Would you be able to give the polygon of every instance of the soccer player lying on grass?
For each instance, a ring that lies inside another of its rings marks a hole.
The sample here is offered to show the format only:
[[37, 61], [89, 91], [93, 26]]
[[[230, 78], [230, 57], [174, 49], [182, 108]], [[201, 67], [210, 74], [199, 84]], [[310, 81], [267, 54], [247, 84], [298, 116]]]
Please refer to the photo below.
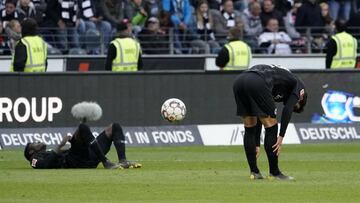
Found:
[[[260, 150], [259, 146], [260, 142], [261, 124], [265, 126], [265, 137], [264, 144], [269, 164], [269, 179], [293, 180], [294, 178], [283, 174], [278, 167], [278, 159], [281, 149], [282, 141], [293, 112], [301, 113], [304, 109], [307, 99], [307, 95], [303, 82], [288, 70], [279, 66], [271, 65], [256, 65], [245, 71], [239, 75], [234, 83], [233, 89], [235, 98], [237, 105], [237, 114], [243, 118], [245, 128], [244, 143], [244, 147], [247, 159], [250, 169], [250, 179], [264, 179], [257, 166], [256, 159], [259, 154]], [[281, 127], [278, 135], [278, 123], [276, 117], [277, 111], [275, 102], [283, 102], [284, 106], [281, 117]]]
[[[121, 126], [117, 123], [112, 123], [107, 127], [95, 138], [90, 130], [89, 126], [84, 123], [88, 120], [97, 120], [101, 117], [102, 111], [99, 105], [95, 103], [82, 102], [73, 106], [72, 113], [74, 117], [82, 120], [74, 134], [71, 136], [65, 136], [60, 144], [54, 150], [46, 151], [47, 146], [43, 143], [28, 143], [25, 148], [24, 153], [25, 158], [29, 161], [31, 166], [35, 169], [71, 168], [96, 168], [101, 161], [105, 169], [130, 168], [140, 168], [141, 164], [133, 162], [127, 161], [125, 151], [125, 137]], [[115, 164], [108, 160], [105, 155], [109, 152], [112, 142], [116, 149], [119, 161], [119, 163]], [[71, 143], [71, 147], [65, 151], [63, 148], [68, 140]]]

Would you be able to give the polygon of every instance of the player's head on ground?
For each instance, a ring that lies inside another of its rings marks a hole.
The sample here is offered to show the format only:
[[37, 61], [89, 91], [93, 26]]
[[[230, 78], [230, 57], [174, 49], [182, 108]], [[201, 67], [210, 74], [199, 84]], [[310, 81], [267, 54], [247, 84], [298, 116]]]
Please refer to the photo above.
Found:
[[307, 93], [304, 89], [302, 90], [301, 90], [300, 94], [300, 98], [299, 100], [294, 107], [293, 111], [297, 113], [301, 113], [303, 112], [307, 102]]
[[28, 143], [25, 148], [24, 151], [24, 155], [26, 159], [30, 161], [31, 157], [35, 154], [39, 152], [45, 151], [46, 149], [46, 144], [40, 142], [37, 142], [33, 143]]

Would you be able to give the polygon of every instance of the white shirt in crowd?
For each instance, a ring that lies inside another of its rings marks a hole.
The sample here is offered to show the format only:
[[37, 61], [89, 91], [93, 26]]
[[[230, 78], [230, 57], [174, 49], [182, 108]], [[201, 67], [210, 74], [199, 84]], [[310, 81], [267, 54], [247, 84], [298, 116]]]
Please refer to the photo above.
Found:
[[[287, 33], [280, 31], [282, 32], [265, 32], [260, 35], [258, 39], [259, 45], [263, 43], [270, 42], [271, 42], [271, 44], [268, 48], [268, 50], [267, 50], [269, 54], [273, 54], [271, 53], [282, 55], [287, 54], [291, 54], [291, 49], [289, 44], [292, 40], [291, 39]], [[273, 41], [277, 41], [279, 43], [274, 43]]]

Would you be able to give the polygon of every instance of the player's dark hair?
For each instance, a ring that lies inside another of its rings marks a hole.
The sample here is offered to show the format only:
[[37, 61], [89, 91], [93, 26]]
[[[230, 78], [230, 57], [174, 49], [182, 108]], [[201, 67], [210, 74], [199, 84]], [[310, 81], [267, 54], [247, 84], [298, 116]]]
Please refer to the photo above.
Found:
[[29, 162], [31, 158], [30, 149], [30, 144], [32, 143], [27, 143], [26, 147], [25, 145], [24, 154], [24, 156]]
[[303, 99], [299, 101], [299, 106], [301, 107], [294, 109], [294, 112], [299, 113], [303, 112], [307, 102], [307, 92], [304, 92], [303, 97]]

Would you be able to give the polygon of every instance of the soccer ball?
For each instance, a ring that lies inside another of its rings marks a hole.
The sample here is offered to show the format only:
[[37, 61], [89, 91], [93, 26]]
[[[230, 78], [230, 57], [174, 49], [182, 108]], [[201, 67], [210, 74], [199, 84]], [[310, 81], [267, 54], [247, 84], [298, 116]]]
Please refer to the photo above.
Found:
[[164, 119], [170, 122], [180, 121], [184, 119], [186, 114], [186, 107], [184, 103], [179, 99], [175, 98], [170, 98], [164, 102], [161, 108], [161, 114]]

